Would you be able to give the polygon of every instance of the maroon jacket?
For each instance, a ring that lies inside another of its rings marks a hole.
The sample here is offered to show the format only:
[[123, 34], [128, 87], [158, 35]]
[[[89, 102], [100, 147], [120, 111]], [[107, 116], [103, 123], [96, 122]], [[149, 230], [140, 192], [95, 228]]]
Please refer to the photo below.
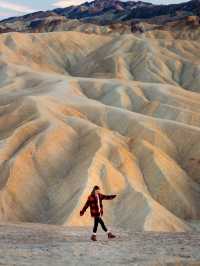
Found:
[[98, 206], [97, 198], [96, 196], [91, 194], [88, 198], [83, 208], [80, 212], [80, 215], [83, 215], [84, 213], [90, 205], [90, 213], [92, 217], [97, 217], [101, 215], [102, 217], [103, 213], [103, 207], [102, 200], [110, 200], [116, 197], [116, 195], [104, 195], [100, 193], [97, 195], [99, 195], [100, 211], [99, 213]]

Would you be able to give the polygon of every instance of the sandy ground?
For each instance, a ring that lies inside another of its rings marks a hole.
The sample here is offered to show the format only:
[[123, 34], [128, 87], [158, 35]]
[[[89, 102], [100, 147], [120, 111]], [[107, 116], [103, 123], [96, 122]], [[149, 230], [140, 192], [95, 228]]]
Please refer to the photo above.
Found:
[[200, 232], [186, 233], [172, 233], [135, 232], [125, 231], [118, 228], [111, 228], [117, 237], [115, 240], [108, 240], [105, 234], [99, 228], [98, 239], [97, 243], [89, 240], [91, 228], [85, 227], [67, 227], [33, 224], [13, 224], [8, 225], [0, 224], [0, 265], [9, 266], [21, 266], [28, 265], [32, 266], [47, 265], [51, 266], [78, 265], [133, 265], [144, 266], [148, 265], [155, 266], [168, 265], [166, 266], [179, 265], [200, 265], [200, 254], [199, 250], [200, 240]]

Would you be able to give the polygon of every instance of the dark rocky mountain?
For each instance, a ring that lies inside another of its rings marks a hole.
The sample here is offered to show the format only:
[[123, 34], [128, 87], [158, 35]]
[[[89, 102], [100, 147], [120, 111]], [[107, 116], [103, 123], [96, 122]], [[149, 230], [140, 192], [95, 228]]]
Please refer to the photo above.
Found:
[[86, 2], [78, 6], [72, 6], [65, 8], [60, 8], [49, 11], [41, 11], [25, 15], [25, 16], [9, 18], [0, 22], [0, 32], [8, 32], [12, 31], [27, 32], [37, 32], [75, 30], [81, 27], [81, 25], [85, 27], [89, 24], [103, 26], [102, 31], [107, 32], [107, 27], [111, 27], [113, 30], [113, 24], [123, 24], [123, 27], [129, 25], [133, 28], [132, 25], [142, 22], [152, 23], [160, 26], [173, 21], [182, 20], [189, 16], [193, 16], [197, 17], [197, 22], [200, 15], [200, 0], [194, 0], [180, 4], [164, 5], [154, 5], [150, 3], [139, 1], [132, 1], [124, 2], [117, 0], [96, 0], [92, 2]]
[[87, 2], [79, 6], [75, 7], [70, 7], [62, 9], [57, 9], [53, 11], [57, 13], [57, 14], [62, 15], [63, 15], [68, 18], [73, 19], [81, 19], [85, 21], [91, 21], [94, 23], [102, 24], [106, 24], [115, 21], [120, 21], [125, 20], [128, 15], [135, 10], [137, 10], [143, 8], [148, 9], [148, 8], [153, 6], [152, 4], [140, 1], [138, 2], [131, 1], [127, 2], [123, 2], [116, 0], [96, 0], [94, 1], [89, 3]]
[[193, 0], [185, 3], [169, 5], [154, 5], [150, 3], [139, 1], [137, 2], [133, 1], [123, 2], [116, 0], [97, 0], [89, 3], [88, 2], [76, 7], [70, 7], [62, 9], [57, 9], [53, 11], [62, 16], [63, 15], [68, 18], [73, 19], [82, 19], [82, 20], [100, 24], [108, 24], [114, 21], [123, 21], [131, 19], [150, 19], [159, 16], [164, 16], [174, 17], [178, 15], [195, 15], [199, 14], [200, 10], [200, 0]]

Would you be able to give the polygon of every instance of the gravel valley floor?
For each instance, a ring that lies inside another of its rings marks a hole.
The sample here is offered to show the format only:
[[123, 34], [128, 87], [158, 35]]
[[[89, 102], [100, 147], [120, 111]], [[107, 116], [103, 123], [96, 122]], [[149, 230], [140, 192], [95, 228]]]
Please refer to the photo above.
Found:
[[90, 228], [84, 227], [68, 227], [34, 224], [12, 224], [8, 225], [0, 224], [0, 265], [9, 266], [33, 266], [46, 265], [50, 266], [79, 265], [133, 265], [144, 266], [148, 265], [155, 266], [160, 265], [175, 266], [189, 265], [195, 266], [200, 265], [200, 254], [199, 250], [200, 244], [200, 232], [196, 231], [188, 233], [158, 233], [130, 232], [117, 228], [111, 228], [117, 237], [115, 240], [107, 240], [106, 236], [103, 232], [99, 230], [98, 238], [98, 242], [91, 242], [89, 238], [90, 236]]

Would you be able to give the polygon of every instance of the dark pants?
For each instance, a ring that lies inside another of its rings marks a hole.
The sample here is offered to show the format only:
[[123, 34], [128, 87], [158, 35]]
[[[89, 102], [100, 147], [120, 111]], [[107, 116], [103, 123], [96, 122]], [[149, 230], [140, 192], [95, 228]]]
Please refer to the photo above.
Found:
[[108, 231], [101, 217], [96, 217], [95, 216], [94, 221], [93, 233], [96, 233], [97, 232], [98, 224], [100, 223], [102, 227], [102, 228], [106, 233]]

